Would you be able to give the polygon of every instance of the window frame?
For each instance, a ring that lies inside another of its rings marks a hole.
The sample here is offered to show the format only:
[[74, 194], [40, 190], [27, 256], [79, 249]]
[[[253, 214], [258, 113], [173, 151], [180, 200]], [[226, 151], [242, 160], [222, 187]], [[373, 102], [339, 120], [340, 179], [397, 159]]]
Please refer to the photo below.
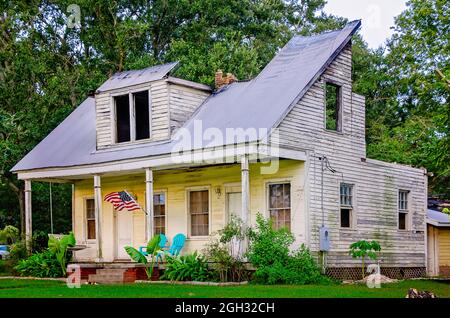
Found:
[[[324, 116], [323, 125], [325, 131], [334, 133], [343, 134], [343, 84], [337, 81], [332, 80], [327, 78], [328, 79], [324, 79], [323, 87], [324, 97], [324, 105], [323, 112]], [[335, 86], [338, 90], [337, 95], [337, 107], [338, 107], [337, 111], [336, 130], [328, 129], [327, 126], [327, 84]]]
[[[187, 235], [187, 239], [192, 240], [203, 240], [209, 238], [211, 234], [211, 227], [212, 221], [211, 217], [212, 213], [212, 195], [211, 186], [197, 186], [195, 187], [189, 187], [185, 189], [186, 214], [187, 216], [187, 229], [186, 231]], [[203, 191], [208, 190], [208, 235], [200, 235], [192, 236], [191, 231], [191, 223], [190, 200], [190, 192]]]
[[[338, 191], [339, 213], [339, 228], [345, 230], [351, 229], [355, 229], [356, 225], [356, 185], [355, 183], [343, 182], [339, 182], [338, 185]], [[350, 186], [351, 190], [351, 204], [349, 205], [343, 205], [341, 201], [341, 186], [344, 185]], [[343, 227], [342, 225], [342, 221], [341, 217], [342, 209], [346, 209], [350, 210], [349, 221], [350, 222], [349, 227]]]
[[[410, 206], [409, 202], [410, 190], [402, 189], [398, 189], [397, 194], [397, 230], [402, 231], [409, 231], [410, 229]], [[406, 205], [406, 209], [400, 209], [400, 193], [405, 193], [406, 197], [405, 199]], [[403, 229], [400, 228], [400, 222], [399, 217], [400, 219], [400, 214], [404, 214], [405, 216], [405, 228]]]
[[88, 196], [90, 197], [84, 197], [83, 200], [84, 223], [83, 221], [85, 231], [84, 231], [83, 235], [86, 242], [92, 242], [92, 243], [97, 241], [97, 233], [95, 232], [95, 239], [89, 239], [88, 236], [88, 230], [89, 232], [88, 224], [88, 220], [92, 220], [92, 218], [88, 218], [87, 203], [88, 200], [93, 200], [94, 202], [94, 217], [95, 231], [96, 231], [97, 228], [96, 223], [97, 221], [95, 213], [95, 197], [93, 196]]
[[[167, 235], [168, 227], [168, 219], [167, 215], [168, 209], [168, 205], [167, 190], [154, 190], [153, 195], [159, 195], [163, 194], [165, 198], [165, 206], [164, 225], [165, 233], [162, 233], [166, 235]], [[152, 219], [153, 225], [153, 233], [156, 233], [155, 228], [155, 221], [154, 204], [154, 200], [152, 200], [153, 206], [153, 221]]]
[[[279, 179], [281, 180], [273, 180], [267, 181], [265, 185], [266, 191], [266, 217], [270, 219], [271, 215], [270, 200], [270, 186], [272, 185], [285, 184], [289, 184], [290, 186], [290, 196], [289, 194], [290, 200], [289, 204], [290, 216], [290, 226], [289, 231], [292, 232], [293, 218], [292, 196], [292, 182], [289, 178], [289, 180], [283, 179]], [[284, 210], [287, 208], [283, 208]]]
[[[111, 141], [112, 145], [123, 145], [147, 142], [153, 138], [152, 129], [152, 108], [151, 87], [147, 85], [146, 87], [124, 90], [110, 94], [111, 129]], [[134, 94], [138, 93], [148, 91], [148, 100], [149, 126], [149, 136], [148, 138], [136, 140], [136, 134], [135, 101]], [[128, 95], [129, 104], [130, 122], [130, 141], [122, 142], [117, 142], [117, 115], [115, 98], [124, 95]]]

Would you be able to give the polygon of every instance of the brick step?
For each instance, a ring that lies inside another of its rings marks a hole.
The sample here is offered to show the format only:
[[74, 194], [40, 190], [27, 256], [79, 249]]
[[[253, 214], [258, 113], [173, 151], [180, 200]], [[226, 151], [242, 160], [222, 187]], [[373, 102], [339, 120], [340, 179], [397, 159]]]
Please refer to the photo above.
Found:
[[109, 269], [101, 268], [103, 269], [98, 269], [96, 270], [96, 274], [114, 275], [124, 275], [122, 274], [126, 271], [123, 269]]

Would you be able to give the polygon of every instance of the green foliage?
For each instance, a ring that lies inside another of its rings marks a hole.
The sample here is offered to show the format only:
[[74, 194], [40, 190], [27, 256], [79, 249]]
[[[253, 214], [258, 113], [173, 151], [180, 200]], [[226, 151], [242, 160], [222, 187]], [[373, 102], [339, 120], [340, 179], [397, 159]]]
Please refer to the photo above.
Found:
[[361, 258], [362, 260], [362, 277], [364, 280], [365, 272], [364, 273], [365, 266], [365, 258], [368, 257], [371, 259], [376, 259], [377, 257], [377, 253], [382, 250], [381, 249], [379, 242], [375, 241], [371, 241], [361, 240], [351, 244], [349, 250], [349, 254], [354, 258]]
[[44, 277], [61, 277], [65, 275], [65, 271], [63, 271], [58, 260], [53, 252], [49, 250], [43, 252], [34, 254], [26, 259], [20, 260], [18, 264], [15, 268], [16, 272], [17, 270], [21, 276]]
[[162, 280], [180, 281], [207, 281], [211, 280], [212, 276], [212, 272], [208, 268], [208, 264], [205, 257], [199, 254], [195, 251], [194, 253], [186, 255], [180, 256], [166, 256], [166, 261], [164, 274], [161, 277]]
[[294, 241], [293, 235], [285, 229], [281, 229], [277, 230], [273, 229], [271, 219], [266, 220], [258, 213], [256, 223], [256, 228], [249, 230], [250, 245], [247, 254], [248, 259], [256, 269], [253, 278], [254, 282], [264, 284], [303, 284], [326, 283], [331, 281], [327, 278], [322, 276], [318, 267], [307, 248], [303, 245], [297, 250], [291, 253], [289, 248]]
[[442, 213], [449, 214], [450, 216], [450, 209], [448, 208], [443, 208], [442, 211]]
[[72, 232], [67, 235], [63, 235], [62, 237], [58, 238], [54, 236], [50, 236], [48, 242], [48, 250], [53, 254], [54, 254], [57, 260], [60, 265], [63, 276], [65, 276], [66, 272], [68, 258], [70, 257], [68, 254], [68, 248], [75, 246], [76, 242], [75, 238]]
[[219, 231], [219, 237], [211, 240], [207, 245], [204, 251], [205, 256], [210, 263], [210, 268], [215, 274], [221, 282], [226, 282], [230, 281], [237, 282], [248, 280], [248, 274], [243, 261], [241, 258], [241, 250], [243, 241], [245, 237], [242, 220], [234, 216], [232, 216], [228, 224], [223, 229]]
[[14, 250], [14, 258], [18, 259], [18, 264], [14, 268], [22, 276], [45, 277], [62, 277], [66, 275], [67, 262], [71, 259], [71, 253], [68, 252], [68, 248], [75, 245], [75, 237], [71, 231], [68, 235], [64, 235], [59, 238], [52, 236], [48, 240], [48, 248], [41, 252], [37, 252], [33, 254], [28, 258], [24, 258], [26, 254], [26, 246], [24, 240], [12, 246], [11, 252]]
[[20, 236], [18, 235], [20, 234], [18, 229], [15, 227], [10, 225], [6, 225], [1, 231], [0, 229], [0, 244], [12, 244], [18, 240]]
[[130, 246], [125, 246], [124, 248], [127, 253], [130, 257], [130, 258], [136, 262], [147, 265], [145, 270], [148, 278], [151, 279], [153, 273], [154, 265], [156, 261], [157, 254], [162, 252], [159, 247], [160, 239], [161, 239], [159, 234], [157, 234], [148, 242], [147, 247], [147, 253], [150, 257], [150, 263], [147, 259], [147, 257], [138, 250]]

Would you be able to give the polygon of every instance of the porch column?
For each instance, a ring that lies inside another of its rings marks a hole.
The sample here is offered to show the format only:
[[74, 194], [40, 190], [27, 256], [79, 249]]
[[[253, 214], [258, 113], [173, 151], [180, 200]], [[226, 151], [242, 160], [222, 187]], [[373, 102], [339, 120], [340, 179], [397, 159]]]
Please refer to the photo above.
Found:
[[241, 176], [242, 198], [242, 215], [241, 217], [244, 224], [246, 227], [248, 224], [248, 217], [250, 208], [249, 205], [249, 195], [250, 197], [249, 190], [249, 162], [248, 155], [244, 155], [241, 159]]
[[31, 181], [29, 180], [25, 180], [25, 213], [25, 235], [27, 251], [31, 254], [32, 244], [32, 198]]
[[96, 236], [97, 258], [98, 261], [102, 261], [102, 230], [101, 232], [102, 224], [102, 204], [101, 181], [101, 177], [98, 175], [94, 175], [94, 190], [95, 212], [95, 216], [96, 220], [95, 224]]
[[146, 181], [145, 179], [146, 187], [146, 219], [147, 241], [148, 241], [152, 238], [154, 233], [153, 232], [153, 172], [151, 168], [146, 168]]
[[[241, 217], [243, 222], [244, 230], [246, 230], [249, 225], [249, 220], [248, 222], [250, 210], [250, 200], [249, 177], [249, 162], [248, 155], [244, 155], [241, 159], [241, 181], [242, 203], [242, 213]], [[241, 253], [242, 255], [246, 252], [248, 244], [247, 239], [244, 239], [242, 248]]]

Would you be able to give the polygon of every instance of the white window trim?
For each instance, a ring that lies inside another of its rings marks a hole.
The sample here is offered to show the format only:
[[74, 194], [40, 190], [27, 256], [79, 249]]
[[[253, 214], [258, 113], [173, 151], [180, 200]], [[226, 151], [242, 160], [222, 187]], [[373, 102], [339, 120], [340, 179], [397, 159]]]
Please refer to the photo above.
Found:
[[[204, 240], [209, 238], [211, 234], [212, 214], [212, 201], [211, 186], [199, 186], [189, 187], [185, 188], [186, 215], [187, 219], [187, 227], [186, 231], [188, 240]], [[189, 193], [193, 191], [200, 191], [202, 190], [208, 190], [208, 201], [209, 199], [208, 206], [208, 235], [204, 236], [191, 236], [191, 228], [190, 201], [190, 197]]]
[[[411, 207], [410, 200], [410, 195], [411, 191], [406, 189], [399, 188], [398, 190], [397, 188], [397, 213], [396, 218], [397, 226], [397, 230], [403, 232], [410, 231], [411, 227], [410, 220], [410, 214], [411, 216], [410, 209], [410, 205]], [[400, 194], [401, 191], [406, 193], [407, 210], [400, 210], [399, 202], [399, 198]], [[405, 229], [400, 229], [399, 226], [399, 213], [406, 214], [405, 221]]]
[[[94, 239], [88, 239], [88, 227], [87, 222], [88, 224], [87, 211], [87, 200], [94, 200], [94, 204], [95, 204], [95, 200], [94, 196], [86, 196], [84, 197], [83, 198], [83, 235], [84, 241], [88, 244], [92, 243], [93, 244], [97, 242], [97, 232], [96, 234], [96, 238]], [[95, 218], [95, 222], [98, 222], [97, 218], [96, 220]]]
[[[339, 206], [338, 219], [339, 224], [338, 222], [339, 229], [344, 230], [354, 230], [356, 229], [357, 221], [357, 187], [356, 183], [341, 181], [343, 182], [338, 182], [338, 190], [337, 188]], [[341, 208], [348, 208], [348, 206], [343, 206], [341, 205], [340, 194], [340, 190], [341, 184], [344, 184], [352, 186], [352, 204], [350, 214], [350, 227], [342, 227], [341, 224]]]
[[[121, 145], [134, 144], [140, 142], [147, 142], [153, 138], [152, 129], [152, 106], [151, 89], [150, 85], [145, 87], [125, 90], [118, 92], [114, 93], [110, 93], [110, 102], [111, 124], [111, 145]], [[136, 140], [136, 129], [135, 112], [134, 93], [145, 92], [143, 91], [148, 91], [149, 105], [149, 138], [144, 139]], [[129, 101], [130, 123], [130, 141], [126, 142], [117, 142], [117, 125], [115, 97], [122, 96], [124, 95], [129, 95]]]
[[265, 181], [265, 197], [266, 195], [265, 202], [265, 218], [269, 219], [270, 217], [270, 201], [269, 203], [270, 197], [269, 187], [270, 185], [279, 184], [290, 184], [290, 211], [290, 221], [291, 227], [290, 231], [293, 232], [293, 217], [292, 194], [292, 179], [290, 178], [283, 178], [279, 179], [271, 179], [267, 181]]

